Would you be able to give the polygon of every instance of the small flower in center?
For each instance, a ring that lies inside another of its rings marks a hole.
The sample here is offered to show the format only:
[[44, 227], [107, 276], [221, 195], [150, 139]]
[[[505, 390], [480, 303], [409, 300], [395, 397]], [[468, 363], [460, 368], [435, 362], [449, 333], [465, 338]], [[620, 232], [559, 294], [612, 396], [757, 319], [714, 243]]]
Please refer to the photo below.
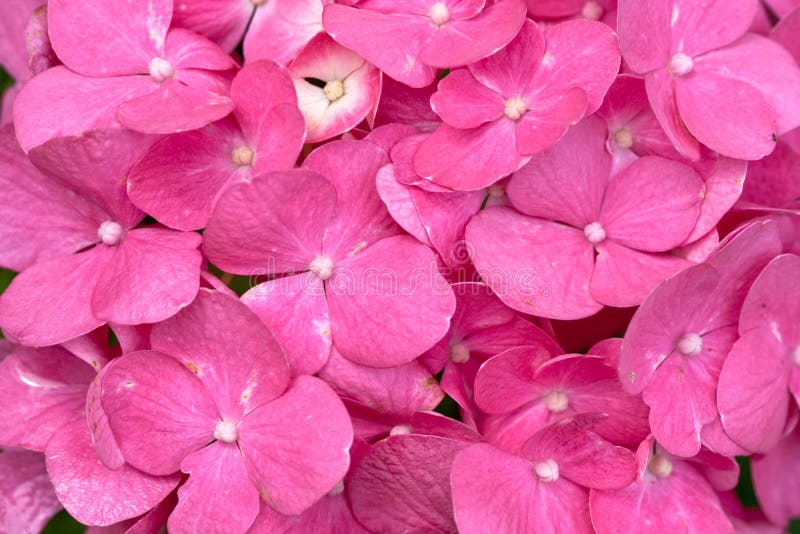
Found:
[[412, 430], [411, 426], [407, 424], [398, 424], [391, 428], [389, 434], [390, 436], [411, 434]]
[[469, 348], [465, 345], [461, 343], [457, 343], [450, 347], [450, 358], [453, 362], [458, 363], [466, 363], [470, 358], [470, 353]]
[[513, 97], [506, 100], [504, 107], [504, 112], [507, 117], [515, 121], [522, 117], [527, 112], [527, 106], [524, 100], [520, 97]]
[[672, 463], [666, 456], [659, 454], [655, 454], [649, 462], [647, 468], [649, 472], [660, 478], [666, 478], [672, 473], [673, 467]]
[[342, 80], [332, 80], [327, 82], [323, 89], [326, 97], [330, 102], [335, 102], [341, 98], [344, 94], [344, 86]]
[[538, 478], [543, 482], [555, 482], [559, 477], [559, 470], [558, 465], [554, 459], [547, 459], [546, 460], [534, 462], [533, 469]]
[[309, 270], [319, 278], [324, 281], [330, 278], [332, 274], [334, 266], [333, 261], [330, 257], [324, 256], [318, 256], [310, 263]]
[[604, 13], [604, 9], [597, 1], [593, 0], [588, 0], [585, 4], [582, 9], [581, 13], [584, 18], [590, 20], [600, 20]]
[[431, 6], [428, 12], [428, 15], [433, 23], [438, 26], [440, 26], [450, 21], [451, 16], [449, 10], [444, 2], [437, 2]]
[[238, 438], [238, 431], [237, 424], [233, 422], [224, 420], [217, 423], [214, 432], [215, 439], [227, 443], [234, 443]]
[[242, 145], [235, 148], [232, 152], [231, 157], [234, 164], [238, 166], [248, 166], [252, 165], [254, 156], [254, 152], [249, 146]]
[[676, 345], [677, 352], [687, 356], [699, 354], [702, 350], [702, 337], [695, 333], [686, 333], [680, 337]]
[[548, 410], [553, 413], [557, 413], [562, 412], [567, 409], [569, 405], [569, 401], [568, 397], [564, 391], [560, 389], [552, 389], [543, 398], [544, 403]]
[[122, 226], [118, 223], [114, 221], [104, 221], [99, 227], [97, 232], [98, 236], [103, 243], [109, 246], [115, 246], [120, 242], [125, 232]]
[[633, 143], [633, 139], [632, 132], [627, 128], [625, 127], [615, 132], [614, 137], [615, 144], [622, 149], [628, 149], [632, 147]]
[[678, 77], [683, 76], [691, 72], [693, 68], [693, 59], [685, 53], [679, 52], [672, 56], [669, 63], [669, 70], [673, 75]]
[[159, 57], [155, 57], [150, 62], [148, 67], [149, 73], [157, 82], [162, 82], [173, 77], [175, 73], [175, 70], [171, 63], [165, 59]]
[[606, 233], [602, 225], [598, 222], [593, 222], [585, 226], [584, 233], [587, 239], [593, 244], [598, 244], [603, 241], [606, 237]]

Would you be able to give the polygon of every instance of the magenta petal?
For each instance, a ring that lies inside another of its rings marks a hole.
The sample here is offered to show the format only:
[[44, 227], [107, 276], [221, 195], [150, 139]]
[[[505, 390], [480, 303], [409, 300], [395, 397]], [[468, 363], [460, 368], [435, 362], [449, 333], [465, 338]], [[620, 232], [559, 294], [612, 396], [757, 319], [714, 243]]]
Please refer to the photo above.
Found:
[[232, 51], [240, 41], [244, 34], [253, 9], [252, 5], [248, 3], [231, 2], [227, 0], [205, 0], [178, 4], [178, 9], [174, 9], [172, 22], [174, 27], [187, 28], [205, 36], [217, 43], [224, 51]]
[[323, 31], [322, 22], [323, 1], [317, 0], [278, 0], [258, 6], [247, 30], [244, 41], [244, 55], [248, 64], [257, 60], [266, 59], [285, 65], [317, 34]]
[[[0, 298], [0, 325], [7, 336], [23, 344], [37, 346], [53, 345], [90, 332], [104, 323], [92, 313], [91, 305], [92, 293], [105, 268], [112, 259], [112, 250], [104, 246], [97, 246], [82, 253], [37, 263], [16, 277]], [[51, 297], [58, 294], [57, 300]]]
[[218, 46], [207, 38], [185, 29], [177, 27], [170, 30], [166, 37], [165, 50], [165, 57], [175, 69], [201, 69], [222, 71], [237, 68], [236, 62]]
[[478, 82], [468, 69], [456, 69], [439, 82], [437, 90], [431, 97], [431, 105], [434, 111], [448, 124], [456, 128], [464, 129], [475, 128], [486, 122], [494, 121], [503, 116], [505, 99], [501, 95]]
[[412, 435], [392, 436], [377, 443], [367, 457], [360, 463], [351, 476], [348, 487], [348, 492], [356, 518], [371, 531], [382, 532], [406, 531], [417, 532], [455, 532], [450, 485], [450, 469], [455, 455], [470, 443], [440, 437]]
[[159, 475], [176, 473], [184, 457], [212, 441], [215, 427], [220, 418], [212, 400], [202, 383], [183, 365], [169, 357], [154, 351], [138, 351], [116, 359], [101, 372], [101, 403], [118, 444], [126, 460], [132, 465], [148, 473]]
[[756, 496], [766, 516], [776, 525], [785, 526], [789, 524], [790, 519], [800, 515], [800, 504], [797, 499], [798, 487], [800, 480], [800, 456], [798, 452], [800, 448], [800, 432], [795, 431], [790, 434], [766, 455], [754, 457], [752, 463], [752, 475]]
[[239, 426], [239, 444], [251, 477], [263, 499], [277, 512], [292, 515], [302, 513], [341, 481], [349, 467], [349, 450], [353, 437], [350, 419], [342, 403], [330, 387], [316, 377], [297, 377], [281, 397], [260, 406], [245, 416]]
[[297, 104], [297, 99], [291, 77], [285, 68], [270, 61], [257, 61], [248, 63], [236, 76], [231, 84], [231, 97], [236, 105], [235, 115], [243, 130], [248, 137], [255, 138], [261, 129], [271, 124], [262, 122], [270, 109], [281, 104]]
[[582, 89], [574, 88], [555, 94], [548, 94], [542, 93], [535, 95], [533, 100], [537, 102], [534, 108], [526, 112], [516, 125], [516, 145], [519, 152], [524, 155], [534, 154], [548, 148], [561, 138], [570, 126], [575, 124], [585, 115], [587, 103], [587, 95]]
[[594, 249], [581, 231], [558, 223], [524, 216], [509, 208], [493, 207], [478, 213], [467, 226], [466, 239], [473, 245], [472, 260], [481, 276], [504, 303], [522, 312], [556, 319], [576, 319], [592, 315], [602, 307], [589, 293], [589, 284], [594, 266]]
[[183, 533], [216, 532], [223, 524], [227, 532], [246, 532], [258, 515], [260, 506], [260, 497], [249, 477], [239, 448], [234, 444], [229, 444], [218, 441], [188, 455], [181, 463], [181, 470], [189, 475], [188, 479], [178, 490], [178, 504], [170, 515], [167, 526], [170, 532]]
[[328, 530], [350, 534], [370, 534], [354, 517], [344, 493], [337, 493], [337, 487], [301, 515], [289, 516], [277, 513], [266, 504], [262, 504], [260, 513], [252, 527], [253, 532], [268, 532], [278, 534], [304, 534], [312, 532], [324, 532]]
[[430, 240], [419, 214], [411, 193], [413, 186], [407, 185], [398, 181], [394, 164], [388, 164], [381, 168], [376, 175], [376, 189], [384, 204], [394, 220], [406, 231], [422, 243], [430, 245]]
[[671, 25], [673, 48], [680, 50], [692, 57], [723, 47], [734, 41], [747, 32], [756, 14], [758, 3], [747, 0], [715, 0], [699, 3], [695, 0], [679, 0], [674, 3]]
[[[43, 72], [27, 83], [16, 98], [14, 108], [14, 124], [20, 144], [26, 152], [56, 137], [80, 135], [90, 130], [121, 127], [116, 116], [117, 108], [122, 102], [145, 95], [153, 91], [157, 86], [150, 77], [134, 76], [103, 78], [87, 78], [73, 72], [62, 66], [57, 66]], [[43, 115], [42, 110], [48, 110]]]
[[669, 60], [672, 47], [670, 21], [673, 14], [673, 2], [662, 0], [643, 1], [639, 0], [619, 0], [617, 17], [620, 46], [624, 59], [634, 72], [643, 74], [665, 66]]
[[407, 236], [398, 236], [381, 240], [360, 253], [339, 263], [335, 269], [326, 289], [335, 347], [347, 358], [359, 364], [381, 367], [389, 367], [410, 361], [429, 349], [447, 333], [455, 307], [455, 298], [450, 287], [438, 271], [435, 258], [430, 249]]
[[180, 482], [180, 475], [158, 477], [146, 474], [128, 465], [112, 471], [101, 464], [91, 446], [89, 434], [85, 421], [76, 421], [63, 427], [49, 442], [46, 452], [47, 471], [60, 501], [72, 517], [85, 524], [101, 526], [106, 526], [144, 514], [164, 499]]
[[237, 420], [250, 411], [282, 394], [288, 385], [289, 371], [282, 349], [256, 315], [237, 299], [221, 292], [202, 289], [193, 303], [168, 320], [154, 326], [151, 336], [153, 350], [160, 351], [176, 359], [194, 372], [205, 386], [223, 418]]
[[530, 346], [513, 348], [503, 352], [486, 361], [481, 367], [475, 380], [474, 389], [475, 402], [480, 409], [489, 414], [501, 414], [511, 412], [529, 403], [540, 401], [542, 396], [547, 390], [547, 384], [540, 385], [536, 383], [536, 369], [550, 357], [549, 353], [542, 348]]
[[95, 4], [72, 0], [54, 0], [48, 3], [48, 29], [53, 47], [61, 60], [72, 70], [87, 76], [108, 77], [121, 75], [146, 73], [151, 59], [162, 56], [166, 34], [172, 17], [172, 3], [168, 0], [110, 0]]
[[0, 453], [0, 520], [6, 532], [40, 532], [55, 513], [61, 508], [45, 468], [44, 455], [30, 451], [7, 449]]
[[296, 275], [283, 277], [262, 283], [249, 290], [241, 297], [242, 301], [261, 319], [284, 350], [293, 376], [316, 374], [326, 363], [331, 353], [332, 340], [328, 309], [323, 282], [313, 273], [303, 273]]
[[776, 336], [788, 349], [800, 343], [800, 328], [796, 320], [800, 303], [797, 297], [800, 289], [794, 282], [800, 274], [800, 257], [794, 254], [782, 254], [771, 261], [758, 276], [750, 289], [742, 307], [739, 330], [743, 333], [752, 328], [769, 324], [770, 329], [777, 332]]
[[233, 102], [227, 95], [221, 81], [198, 70], [198, 76], [205, 83], [188, 85], [174, 78], [164, 82], [156, 90], [126, 101], [119, 105], [116, 116], [117, 120], [126, 127], [139, 132], [155, 134], [166, 134], [199, 128], [228, 115], [234, 108]]
[[64, 423], [79, 417], [86, 400], [86, 390], [94, 374], [92, 368], [60, 347], [37, 349], [18, 347], [0, 363], [0, 410], [4, 415], [4, 424], [0, 430], [0, 442], [6, 446], [21, 447], [43, 452], [49, 439]]
[[101, 462], [108, 468], [116, 470], [125, 465], [125, 459], [114, 436], [101, 402], [101, 380], [98, 375], [91, 383], [85, 395], [85, 416], [89, 427], [92, 446]]
[[219, 199], [204, 234], [204, 250], [214, 264], [228, 272], [250, 275], [257, 274], [274, 274], [306, 269], [321, 251], [326, 226], [335, 212], [336, 191], [321, 175], [304, 170], [293, 170], [262, 175], [249, 182], [235, 185], [226, 190]]
[[199, 234], [179, 232], [160, 228], [141, 228], [130, 232], [125, 236], [99, 278], [92, 299], [92, 309], [97, 317], [116, 323], [129, 324], [154, 323], [170, 317], [193, 300], [199, 288], [201, 255], [197, 248], [201, 240]]
[[[763, 179], [745, 161], [728, 158], [720, 156], [714, 169], [709, 175], [703, 176], [706, 192], [700, 207], [700, 214], [694, 229], [683, 244], [695, 242], [714, 229], [719, 221], [737, 201], [742, 193], [745, 176], [755, 176], [754, 181]], [[759, 164], [767, 159], [754, 164]]]
[[662, 69], [650, 73], [645, 77], [645, 81], [648, 99], [654, 113], [667, 136], [679, 153], [688, 159], [696, 161], [700, 158], [700, 148], [697, 140], [689, 130], [683, 120], [676, 101], [674, 79], [667, 69]]

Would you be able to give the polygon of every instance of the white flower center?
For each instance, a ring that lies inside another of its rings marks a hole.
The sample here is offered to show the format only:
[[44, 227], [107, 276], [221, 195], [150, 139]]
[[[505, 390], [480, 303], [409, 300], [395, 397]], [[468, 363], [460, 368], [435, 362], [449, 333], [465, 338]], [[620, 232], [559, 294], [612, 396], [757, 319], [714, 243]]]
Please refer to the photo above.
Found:
[[330, 102], [335, 102], [341, 98], [345, 94], [343, 82], [340, 80], [332, 80], [327, 82], [323, 89], [326, 97]]
[[148, 67], [149, 73], [153, 78], [159, 82], [162, 82], [174, 76], [175, 70], [173, 66], [165, 59], [159, 57], [155, 57], [150, 62]]
[[691, 356], [699, 354], [702, 350], [702, 337], [695, 333], [686, 333], [680, 337], [676, 345], [676, 348], [678, 352], [684, 355]]
[[438, 26], [440, 26], [450, 21], [451, 16], [449, 10], [444, 2], [437, 2], [431, 6], [428, 12], [428, 15], [433, 23]]
[[217, 423], [214, 432], [214, 437], [218, 440], [227, 443], [232, 443], [236, 441], [238, 437], [238, 429], [236, 423], [228, 421], [221, 421]]
[[559, 479], [559, 470], [558, 465], [555, 460], [550, 459], [534, 462], [533, 469], [538, 478], [543, 482], [553, 482]]
[[598, 222], [593, 222], [585, 226], [584, 233], [587, 239], [593, 244], [598, 244], [603, 241], [606, 237], [606, 233], [602, 225]]
[[243, 145], [235, 148], [232, 152], [231, 157], [234, 164], [238, 166], [248, 166], [252, 165], [254, 157], [254, 151], [248, 146]]
[[793, 349], [790, 353], [790, 359], [794, 365], [800, 367], [800, 345], [799, 345]]
[[649, 472], [660, 478], [667, 478], [672, 472], [673, 466], [670, 460], [665, 455], [656, 454], [650, 460], [647, 468]]
[[589, 20], [598, 20], [602, 17], [604, 13], [604, 9], [597, 1], [593, 0], [588, 0], [584, 6], [581, 13], [583, 17]]
[[504, 107], [504, 112], [507, 117], [515, 121], [521, 118], [527, 112], [527, 106], [524, 100], [520, 97], [513, 97], [506, 100]]
[[567, 409], [569, 405], [569, 401], [568, 397], [564, 391], [559, 389], [552, 389], [543, 398], [544, 404], [550, 412], [557, 413], [562, 412]]
[[458, 363], [466, 363], [470, 358], [470, 353], [469, 348], [465, 345], [461, 343], [457, 343], [450, 347], [450, 358], [453, 362]]
[[310, 271], [323, 281], [328, 279], [331, 277], [334, 267], [333, 261], [330, 257], [324, 256], [317, 256], [311, 263], [309, 267]]
[[120, 242], [124, 234], [124, 229], [120, 224], [114, 221], [104, 221], [99, 227], [97, 232], [98, 236], [103, 243], [110, 246], [115, 246]]
[[633, 144], [633, 138], [632, 133], [629, 129], [625, 127], [615, 132], [614, 137], [615, 143], [619, 148], [624, 149], [629, 149]]
[[669, 63], [669, 71], [675, 76], [683, 76], [691, 72], [693, 68], [693, 62], [692, 58], [684, 53], [680, 52], [673, 55]]
[[398, 424], [391, 429], [389, 433], [390, 436], [401, 435], [411, 434], [412, 430], [411, 425], [405, 424]]

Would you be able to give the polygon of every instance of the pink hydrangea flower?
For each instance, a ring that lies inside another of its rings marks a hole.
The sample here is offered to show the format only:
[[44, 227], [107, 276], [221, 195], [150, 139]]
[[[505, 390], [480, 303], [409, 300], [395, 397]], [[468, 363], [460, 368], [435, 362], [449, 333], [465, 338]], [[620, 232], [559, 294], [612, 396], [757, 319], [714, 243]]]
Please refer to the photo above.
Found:
[[[528, 161], [530, 156], [549, 147], [584, 116], [597, 110], [619, 69], [620, 58], [615, 34], [607, 26], [593, 21], [575, 20], [547, 27], [543, 30], [531, 21], [527, 21], [514, 41], [491, 57], [452, 72], [439, 83], [438, 90], [431, 98], [431, 105], [444, 122], [421, 146], [414, 157], [414, 168], [420, 176], [441, 185], [460, 190], [482, 189], [509, 174]], [[583, 44], [579, 48], [573, 46], [577, 39]]]
[[506, 207], [488, 208], [473, 218], [467, 226], [466, 237], [473, 247], [472, 259], [478, 271], [504, 302], [517, 310], [555, 319], [575, 319], [595, 314], [603, 305], [628, 306], [639, 304], [657, 284], [690, 264], [685, 260], [667, 252], [684, 242], [695, 226], [705, 186], [698, 175], [684, 164], [654, 156], [639, 158], [618, 175], [611, 175], [611, 156], [605, 151], [606, 127], [602, 120], [589, 117], [574, 128], [556, 145], [533, 158], [530, 163], [515, 174], [508, 186], [508, 195], [514, 207], [522, 213]]
[[754, 456], [751, 465], [753, 485], [760, 505], [767, 517], [776, 525], [785, 528], [790, 520], [800, 515], [800, 500], [797, 499], [800, 474], [800, 431], [795, 430], [788, 435], [766, 455]]
[[[323, 14], [323, 24], [327, 32], [340, 43], [356, 52], [389, 76], [412, 87], [425, 87], [433, 82], [438, 68], [449, 68], [464, 65], [489, 56], [512, 40], [525, 20], [525, 7], [520, 0], [503, 0], [487, 5], [484, 1], [430, 0], [366, 0], [353, 7], [334, 4], [326, 5]], [[382, 35], [380, 46], [376, 46], [375, 34]]]
[[44, 454], [21, 449], [3, 449], [0, 453], [0, 529], [5, 532], [41, 531], [52, 516], [61, 508], [45, 468]]
[[[246, 532], [258, 514], [262, 497], [278, 513], [300, 514], [332, 489], [347, 472], [352, 431], [347, 413], [335, 393], [319, 379], [304, 376], [291, 381], [283, 352], [259, 320], [232, 296], [203, 289], [195, 302], [170, 320], [154, 326], [151, 336], [153, 350], [129, 353], [110, 362], [100, 377], [100, 399], [114, 436], [126, 461], [152, 475], [167, 475], [181, 470], [190, 476], [178, 492], [179, 501], [167, 524], [171, 532], [198, 532], [215, 528], [221, 518], [227, 517], [230, 532]], [[234, 518], [227, 511], [234, 505], [238, 511]]]
[[777, 136], [800, 125], [800, 69], [784, 48], [768, 38], [746, 33], [756, 12], [757, 0], [686, 4], [665, 0], [620, 0], [618, 12], [620, 43], [624, 59], [633, 72], [645, 76], [648, 97], [655, 113], [675, 147], [689, 159], [699, 159], [699, 142], [726, 156], [747, 160], [759, 159], [772, 152]]
[[591, 20], [601, 20], [613, 26], [616, 22], [615, 18], [617, 4], [617, 0], [526, 0], [529, 15], [535, 19], [557, 19], [579, 17]]

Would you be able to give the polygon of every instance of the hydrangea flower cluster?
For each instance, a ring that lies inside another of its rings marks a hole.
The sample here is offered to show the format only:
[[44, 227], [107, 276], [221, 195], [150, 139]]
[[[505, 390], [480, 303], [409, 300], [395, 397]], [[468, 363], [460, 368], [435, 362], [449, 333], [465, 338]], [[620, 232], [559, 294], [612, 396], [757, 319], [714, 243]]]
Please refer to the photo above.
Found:
[[[497, 533], [782, 532], [800, 507], [800, 0], [5, 0], [0, 10], [0, 62], [16, 83], [3, 94], [0, 133], [0, 267], [17, 273], [0, 298], [0, 533], [37, 532], [62, 508], [93, 532], [157, 533]], [[740, 479], [739, 457], [747, 459], [760, 508], [744, 507], [733, 491]]]

